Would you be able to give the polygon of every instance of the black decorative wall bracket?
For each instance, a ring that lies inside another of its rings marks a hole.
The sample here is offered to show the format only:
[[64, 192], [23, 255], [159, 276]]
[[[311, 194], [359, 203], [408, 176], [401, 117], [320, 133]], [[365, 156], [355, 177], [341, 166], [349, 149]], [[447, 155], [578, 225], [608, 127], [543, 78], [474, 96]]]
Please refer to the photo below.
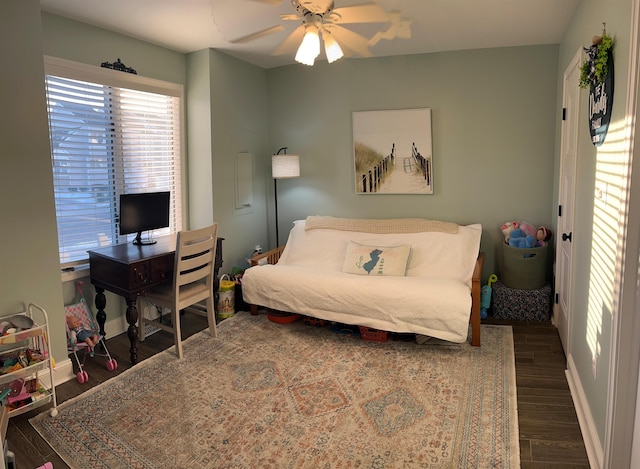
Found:
[[101, 67], [105, 68], [109, 68], [114, 70], [121, 71], [134, 74], [137, 74], [136, 70], [132, 68], [127, 66], [121, 62], [120, 58], [118, 58], [116, 62], [111, 63], [107, 62], [103, 62], [101, 63]]

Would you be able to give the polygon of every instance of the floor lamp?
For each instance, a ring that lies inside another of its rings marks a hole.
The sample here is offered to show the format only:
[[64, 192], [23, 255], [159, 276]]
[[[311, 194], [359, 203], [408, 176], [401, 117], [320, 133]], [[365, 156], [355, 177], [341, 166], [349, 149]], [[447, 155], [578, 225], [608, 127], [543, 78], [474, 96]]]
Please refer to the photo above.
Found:
[[280, 179], [300, 177], [299, 155], [286, 154], [287, 147], [281, 147], [275, 155], [272, 156], [272, 176], [274, 180], [274, 191], [275, 213], [276, 244], [276, 248], [279, 245], [278, 214], [277, 193], [277, 180]]

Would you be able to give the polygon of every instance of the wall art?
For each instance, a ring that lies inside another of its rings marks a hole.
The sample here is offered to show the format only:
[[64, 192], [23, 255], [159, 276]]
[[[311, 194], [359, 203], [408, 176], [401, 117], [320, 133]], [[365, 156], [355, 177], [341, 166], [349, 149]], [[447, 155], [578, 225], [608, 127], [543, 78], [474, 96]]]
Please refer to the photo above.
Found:
[[355, 179], [355, 194], [433, 194], [433, 170], [431, 120], [431, 108], [352, 112], [353, 130]]

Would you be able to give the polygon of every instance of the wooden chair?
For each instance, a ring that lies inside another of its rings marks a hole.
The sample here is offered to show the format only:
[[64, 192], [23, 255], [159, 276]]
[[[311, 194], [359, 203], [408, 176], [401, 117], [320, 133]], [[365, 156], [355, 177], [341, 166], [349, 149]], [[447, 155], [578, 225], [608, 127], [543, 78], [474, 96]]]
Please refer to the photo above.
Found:
[[[204, 301], [205, 310], [196, 307], [191, 309], [208, 317], [209, 330], [212, 337], [217, 337], [214, 304], [214, 293], [213, 288], [214, 268], [217, 240], [217, 222], [212, 225], [201, 229], [179, 232], [177, 236], [173, 281], [151, 288], [139, 297], [140, 306], [139, 325], [139, 337], [142, 342], [145, 337], [145, 323], [151, 323], [155, 326], [174, 334], [176, 353], [179, 358], [183, 357], [180, 323], [180, 310], [193, 306]], [[172, 325], [163, 324], [144, 317], [144, 303], [152, 304], [158, 307], [170, 308], [172, 312]]]

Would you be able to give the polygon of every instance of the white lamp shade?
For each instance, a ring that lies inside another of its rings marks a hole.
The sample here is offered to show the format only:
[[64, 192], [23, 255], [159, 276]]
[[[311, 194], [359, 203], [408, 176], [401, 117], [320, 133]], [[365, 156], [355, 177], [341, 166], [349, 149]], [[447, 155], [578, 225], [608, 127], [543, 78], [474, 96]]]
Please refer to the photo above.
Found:
[[314, 64], [315, 58], [320, 54], [320, 42], [318, 29], [313, 25], [308, 25], [305, 30], [305, 34], [301, 44], [298, 49], [295, 58], [296, 61], [303, 64], [311, 66]]
[[293, 178], [300, 176], [300, 171], [299, 156], [290, 154], [272, 155], [272, 176], [274, 179]]
[[327, 32], [323, 32], [323, 36], [326, 56], [329, 64], [343, 57], [343, 52], [340, 46], [335, 40], [332, 35]]

